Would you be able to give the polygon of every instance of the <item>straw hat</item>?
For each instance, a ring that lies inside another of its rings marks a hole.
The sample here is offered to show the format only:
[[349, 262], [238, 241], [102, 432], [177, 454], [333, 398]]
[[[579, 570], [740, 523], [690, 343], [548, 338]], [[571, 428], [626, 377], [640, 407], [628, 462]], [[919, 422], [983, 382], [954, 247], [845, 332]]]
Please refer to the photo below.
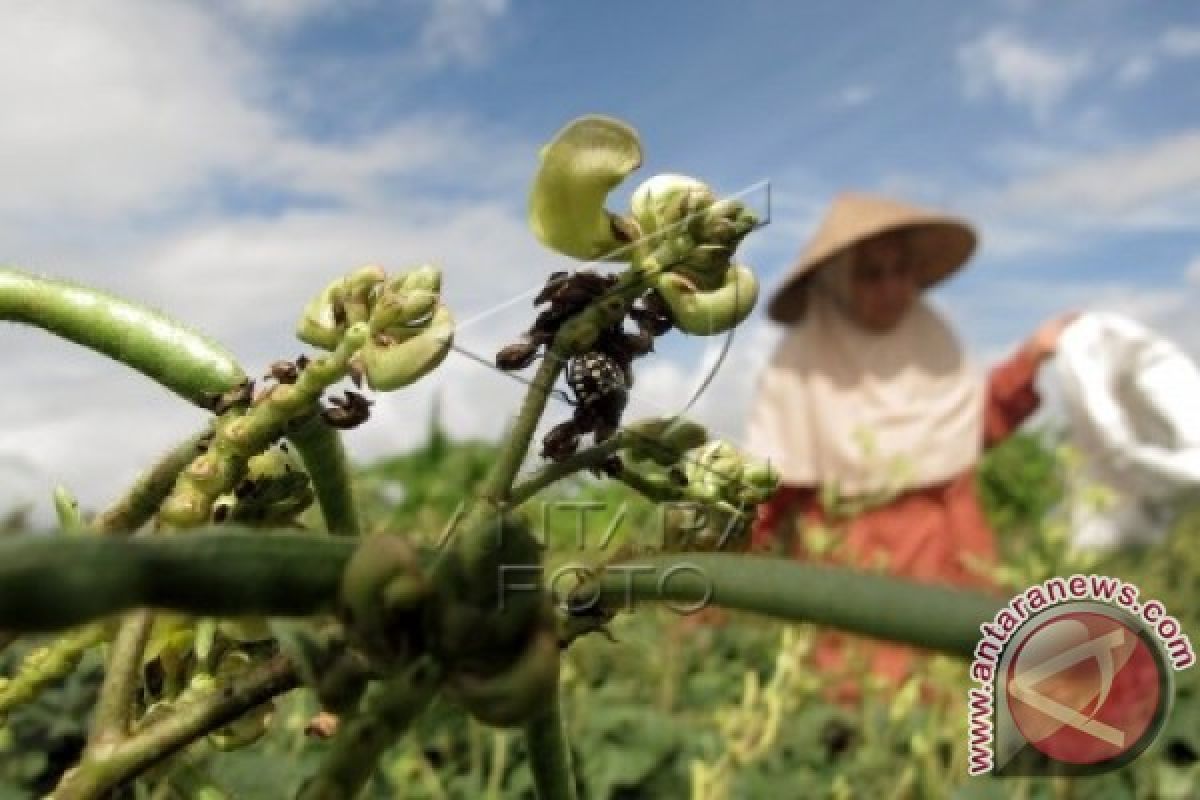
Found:
[[784, 324], [796, 323], [803, 316], [808, 277], [817, 269], [864, 240], [888, 232], [903, 230], [909, 232], [909, 254], [915, 266], [921, 288], [927, 288], [939, 282], [961, 267], [973, 253], [978, 238], [971, 225], [962, 219], [873, 195], [847, 192], [837, 196], [819, 228], [768, 303], [768, 313], [771, 319]]

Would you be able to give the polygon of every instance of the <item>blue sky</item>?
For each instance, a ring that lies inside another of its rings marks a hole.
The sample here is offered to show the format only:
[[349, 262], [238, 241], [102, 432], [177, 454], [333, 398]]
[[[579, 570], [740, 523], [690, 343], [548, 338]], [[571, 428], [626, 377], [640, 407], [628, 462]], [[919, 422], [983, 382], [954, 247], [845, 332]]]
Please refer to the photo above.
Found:
[[[770, 289], [804, 242], [833, 193], [845, 187], [881, 191], [963, 213], [979, 225], [983, 246], [971, 266], [936, 294], [981, 365], [1000, 357], [1047, 316], [1072, 308], [1104, 308], [1136, 315], [1200, 354], [1200, 329], [1190, 313], [1200, 290], [1200, 8], [1189, 2], [986, 0], [980, 2], [520, 3], [503, 0], [119, 2], [81, 7], [16, 0], [1, 6], [0, 123], [0, 261], [92, 283], [150, 302], [220, 337], [252, 368], [300, 351], [289, 331], [306, 295], [347, 268], [374, 261], [392, 268], [433, 261], [445, 269], [448, 298], [461, 319], [478, 319], [459, 336], [462, 344], [488, 354], [529, 323], [528, 305], [495, 306], [532, 288], [563, 261], [537, 246], [523, 224], [525, 195], [539, 145], [577, 114], [597, 112], [623, 117], [641, 133], [647, 162], [617, 197], [658, 171], [691, 173], [729, 194], [769, 180], [773, 223], [748, 240], [744, 254]], [[44, 509], [55, 477], [96, 506], [120, 490], [139, 465], [198, 425], [201, 415], [115, 367], [34, 333], [5, 328], [0, 352], [17, 387], [1, 397], [0, 499], [28, 497]], [[366, 458], [414, 443], [435, 390], [442, 393], [450, 426], [463, 435], [491, 435], [519, 400], [519, 387], [462, 358], [452, 358], [434, 380], [379, 402], [374, 422], [349, 437], [356, 456]], [[720, 433], [738, 438], [753, 375], [780, 332], [757, 314], [737, 338], [725, 369], [696, 412]], [[639, 372], [638, 400], [648, 412], [682, 403], [713, 342], [674, 342]]]

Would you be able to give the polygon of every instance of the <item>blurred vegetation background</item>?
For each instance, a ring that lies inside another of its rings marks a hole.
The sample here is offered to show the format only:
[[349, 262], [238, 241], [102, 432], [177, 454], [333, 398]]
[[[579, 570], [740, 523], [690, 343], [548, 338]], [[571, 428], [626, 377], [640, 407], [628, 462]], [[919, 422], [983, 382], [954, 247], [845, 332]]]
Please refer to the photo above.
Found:
[[[614, 641], [586, 636], [570, 649], [564, 674], [564, 705], [583, 798], [591, 800], [764, 798], [1048, 798], [1180, 799], [1200, 797], [1198, 669], [1178, 673], [1175, 707], [1167, 729], [1148, 753], [1121, 771], [1097, 778], [992, 780], [966, 777], [967, 664], [940, 656], [927, 660], [917, 678], [893, 695], [867, 685], [863, 707], [851, 710], [826, 703], [822, 690], [842, 676], [814, 673], [803, 661], [814, 630], [731, 613], [715, 624], [695, 624], [667, 610], [646, 608], [613, 622]], [[1052, 430], [1035, 430], [1017, 435], [988, 454], [978, 474], [980, 490], [1004, 554], [1003, 582], [1015, 588], [1079, 569], [1081, 562], [1067, 551], [1065, 471], [1074, 463]], [[485, 729], [441, 703], [384, 760], [365, 796], [451, 800], [455, 798], [533, 798], [520, 735]], [[295, 691], [278, 704], [269, 732], [250, 747], [219, 753], [204, 741], [162, 767], [159, 774], [119, 792], [128, 798], [287, 798], [316, 765], [329, 744], [302, 732], [317, 707], [309, 691]], [[361, 467], [356, 484], [370, 525], [435, 540], [465, 495], [484, 475], [495, 453], [491, 443], [449, 439], [434, 416], [423, 447]], [[101, 672], [100, 654], [94, 651], [67, 681], [12, 715], [0, 729], [0, 799], [41, 796], [79, 753]], [[555, 562], [596, 561], [618, 546], [655, 530], [656, 509], [620, 485], [581, 478], [555, 488], [541, 522]], [[1200, 511], [1186, 507], [1166, 545], [1108, 556], [1086, 567], [1136, 583], [1145, 597], [1159, 597], [1193, 637], [1200, 631], [1195, 599], [1200, 591]], [[0, 674], [7, 674], [37, 640], [20, 640], [0, 657]], [[25, 527], [19, 508], [0, 521], [0, 529], [11, 534]], [[919, 692], [923, 682], [940, 688], [932, 699]]]

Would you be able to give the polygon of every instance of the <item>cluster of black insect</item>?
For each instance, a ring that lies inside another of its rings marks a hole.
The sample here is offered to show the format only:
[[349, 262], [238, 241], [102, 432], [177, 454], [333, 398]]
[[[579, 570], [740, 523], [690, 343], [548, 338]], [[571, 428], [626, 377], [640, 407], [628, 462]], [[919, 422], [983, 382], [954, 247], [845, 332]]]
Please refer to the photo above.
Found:
[[[328, 405], [322, 404], [320, 413], [323, 420], [329, 426], [340, 429], [350, 429], [367, 422], [372, 401], [358, 391], [346, 390], [342, 396], [330, 395], [327, 399]], [[255, 393], [256, 380], [247, 378], [223, 393], [212, 394], [202, 399], [202, 406], [219, 416], [239, 407], [243, 409], [260, 403], [268, 398], [273, 387], [269, 384], [264, 385]], [[268, 381], [272, 379], [278, 384], [294, 384], [309, 362], [307, 356], [301, 355], [294, 361], [279, 360], [271, 364], [265, 377]], [[363, 373], [356, 363], [350, 362], [350, 377], [356, 388], [362, 389]]]
[[[597, 443], [610, 438], [618, 428], [634, 379], [632, 365], [634, 359], [653, 351], [655, 338], [673, 327], [665, 304], [655, 291], [649, 290], [631, 306], [626, 318], [615, 322], [600, 332], [591, 350], [571, 357], [566, 368], [566, 378], [573, 395], [574, 412], [570, 418], [551, 429], [543, 439], [541, 457], [559, 462], [577, 451], [582, 437], [590, 433]], [[534, 300], [534, 306], [547, 305], [521, 340], [500, 350], [496, 357], [496, 365], [507, 372], [526, 368], [550, 346], [562, 325], [612, 289], [618, 278], [588, 270], [581, 270], [574, 273], [556, 272], [550, 275], [545, 286]], [[610, 473], [619, 468], [619, 461], [614, 456], [600, 468]], [[625, 319], [631, 320], [637, 328], [636, 334], [625, 330]]]
[[251, 379], [245, 379], [234, 386], [222, 393], [211, 393], [202, 398], [200, 405], [204, 408], [220, 416], [237, 407], [245, 408], [250, 404], [254, 395], [255, 380]]

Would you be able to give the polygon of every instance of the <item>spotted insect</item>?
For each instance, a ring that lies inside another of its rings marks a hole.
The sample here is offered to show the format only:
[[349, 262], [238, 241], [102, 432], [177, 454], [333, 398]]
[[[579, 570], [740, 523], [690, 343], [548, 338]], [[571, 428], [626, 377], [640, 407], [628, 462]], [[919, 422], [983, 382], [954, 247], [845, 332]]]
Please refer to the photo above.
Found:
[[627, 367], [607, 353], [595, 350], [582, 354], [572, 359], [567, 368], [567, 382], [575, 396], [576, 410], [573, 417], [580, 432], [593, 432], [595, 441], [599, 442], [609, 438], [617, 429], [628, 400], [629, 390], [632, 384], [632, 373]]
[[567, 382], [574, 394], [577, 405], [588, 407], [620, 397], [622, 407], [627, 398], [629, 383], [625, 369], [612, 357], [602, 352], [593, 350], [582, 354], [574, 358], [569, 362], [567, 370]]

